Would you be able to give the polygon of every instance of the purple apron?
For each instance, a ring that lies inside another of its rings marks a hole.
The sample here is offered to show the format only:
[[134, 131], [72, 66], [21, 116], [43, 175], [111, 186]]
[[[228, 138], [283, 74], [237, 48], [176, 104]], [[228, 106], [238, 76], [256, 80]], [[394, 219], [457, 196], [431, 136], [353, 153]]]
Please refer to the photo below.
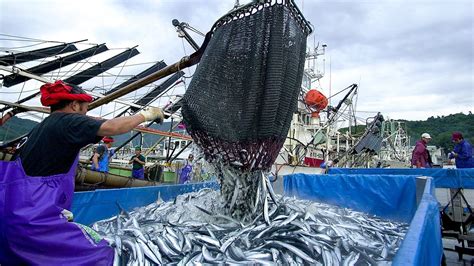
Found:
[[141, 169], [132, 169], [132, 177], [135, 178], [139, 179], [144, 180], [144, 168], [139, 168]]
[[184, 184], [189, 181], [190, 181], [191, 177], [192, 167], [192, 165], [188, 164], [186, 166], [182, 168], [180, 176], [179, 181], [180, 184]]
[[70, 210], [74, 189], [74, 176], [77, 165], [77, 159], [67, 173], [44, 177], [31, 177], [26, 175], [19, 159], [15, 161], [0, 161], [0, 264], [5, 265], [16, 264], [49, 265], [113, 265], [114, 250], [92, 230], [85, 226], [70, 222], [62, 213], [63, 209]]

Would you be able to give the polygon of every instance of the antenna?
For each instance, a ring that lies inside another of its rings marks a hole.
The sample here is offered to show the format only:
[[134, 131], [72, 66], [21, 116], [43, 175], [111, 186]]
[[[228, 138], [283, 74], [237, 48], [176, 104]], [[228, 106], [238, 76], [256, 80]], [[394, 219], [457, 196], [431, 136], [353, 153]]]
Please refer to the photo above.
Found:
[[331, 61], [331, 57], [329, 57], [329, 99], [328, 97], [329, 101], [329, 105], [331, 105], [331, 99], [332, 97], [331, 98], [332, 93], [331, 95], [332, 87], [332, 76]]

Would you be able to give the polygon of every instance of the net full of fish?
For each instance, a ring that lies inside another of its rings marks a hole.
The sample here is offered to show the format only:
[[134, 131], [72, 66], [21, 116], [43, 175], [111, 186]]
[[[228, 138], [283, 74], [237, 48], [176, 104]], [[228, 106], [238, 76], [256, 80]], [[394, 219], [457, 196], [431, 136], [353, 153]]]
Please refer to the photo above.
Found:
[[97, 222], [92, 226], [115, 248], [115, 265], [155, 265], [159, 264], [196, 265], [206, 263], [274, 265], [279, 264], [340, 265], [361, 265], [390, 264], [408, 228], [408, 224], [384, 220], [359, 212], [326, 204], [286, 197], [277, 196], [277, 203], [267, 199], [268, 209], [259, 212], [253, 221], [243, 222], [223, 214], [224, 202], [218, 191], [204, 189], [200, 191], [179, 195], [174, 201], [164, 202], [160, 199], [150, 205], [138, 208], [129, 213], [123, 210], [115, 217]]
[[211, 37], [191, 81], [182, 99], [181, 111], [186, 129], [196, 145], [200, 147], [206, 161], [214, 165], [216, 176], [220, 182], [221, 189], [225, 204], [225, 213], [235, 218], [248, 222], [253, 220], [251, 213], [257, 204], [258, 194], [264, 192], [259, 185], [261, 174], [271, 168], [285, 142], [294, 113], [297, 109], [306, 58], [306, 45], [307, 37], [312, 31], [311, 26], [292, 0], [277, 1], [271, 0], [258, 0], [234, 9], [217, 20], [211, 29]]

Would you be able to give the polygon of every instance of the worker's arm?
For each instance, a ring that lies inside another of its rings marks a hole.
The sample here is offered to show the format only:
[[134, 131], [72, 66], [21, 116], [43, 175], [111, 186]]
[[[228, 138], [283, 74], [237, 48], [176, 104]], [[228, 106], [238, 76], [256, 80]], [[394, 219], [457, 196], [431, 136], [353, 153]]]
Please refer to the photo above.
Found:
[[145, 165], [145, 162], [140, 160], [139, 157], [135, 157], [134, 160], [140, 164], [143, 165]]
[[110, 136], [119, 135], [128, 132], [137, 126], [145, 121], [145, 119], [142, 115], [139, 114], [131, 116], [115, 118], [110, 120], [108, 120], [101, 125], [97, 134], [99, 136]]
[[140, 111], [140, 113], [132, 116], [115, 118], [110, 120], [108, 120], [101, 125], [97, 133], [98, 136], [108, 136], [119, 135], [128, 132], [140, 124], [146, 121], [151, 121], [158, 120], [161, 122], [163, 121], [164, 117], [163, 113], [160, 108], [151, 107]]
[[460, 147], [457, 152], [456, 150], [454, 155], [455, 157], [460, 159], [465, 160], [471, 157], [472, 157], [472, 149], [470, 146], [469, 147], [465, 141], [462, 146], [461, 144]]

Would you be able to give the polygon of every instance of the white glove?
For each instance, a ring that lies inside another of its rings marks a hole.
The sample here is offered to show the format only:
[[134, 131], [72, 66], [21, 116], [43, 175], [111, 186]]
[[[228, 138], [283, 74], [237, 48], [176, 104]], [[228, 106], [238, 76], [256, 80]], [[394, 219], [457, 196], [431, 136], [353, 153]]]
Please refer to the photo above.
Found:
[[145, 121], [153, 121], [157, 120], [158, 124], [159, 123], [163, 122], [164, 118], [164, 115], [161, 109], [156, 107], [149, 107], [145, 108], [138, 113], [145, 117]]
[[69, 222], [72, 221], [73, 221], [73, 213], [66, 209], [63, 209], [61, 212], [61, 213], [65, 219], [66, 218]]

